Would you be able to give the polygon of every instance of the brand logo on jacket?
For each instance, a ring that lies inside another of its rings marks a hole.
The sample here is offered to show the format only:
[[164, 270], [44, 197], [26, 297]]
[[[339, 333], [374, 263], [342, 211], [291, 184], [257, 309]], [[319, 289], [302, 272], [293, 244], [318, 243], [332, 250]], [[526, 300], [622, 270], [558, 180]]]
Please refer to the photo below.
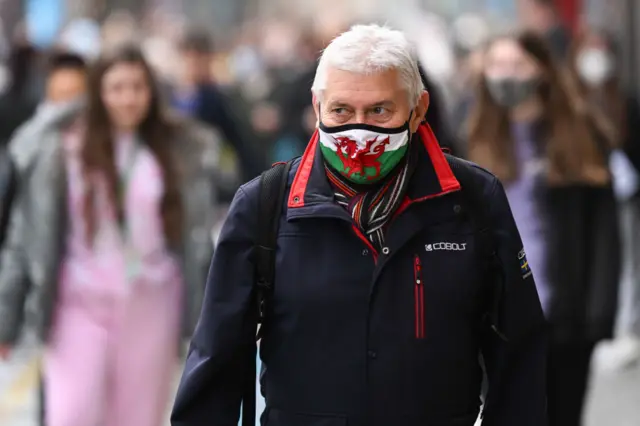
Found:
[[532, 272], [528, 262], [524, 248], [518, 253], [518, 257], [520, 264], [520, 268], [523, 279], [525, 279], [532, 275]]
[[467, 243], [463, 243], [441, 242], [430, 244], [425, 245], [425, 249], [427, 252], [438, 251], [462, 251], [466, 250]]

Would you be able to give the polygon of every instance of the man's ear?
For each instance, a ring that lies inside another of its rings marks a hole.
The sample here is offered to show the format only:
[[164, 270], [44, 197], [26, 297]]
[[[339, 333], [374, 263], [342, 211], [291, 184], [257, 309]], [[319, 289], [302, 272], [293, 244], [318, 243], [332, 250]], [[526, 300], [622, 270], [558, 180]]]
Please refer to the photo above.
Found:
[[317, 98], [315, 94], [313, 94], [312, 97], [312, 103], [314, 111], [316, 115], [316, 117], [319, 121], [320, 116], [319, 105]]
[[409, 124], [410, 129], [411, 133], [415, 133], [420, 125], [424, 121], [425, 115], [429, 106], [430, 98], [429, 94], [425, 89], [421, 95], [416, 106], [413, 111], [414, 113]]
[[320, 124], [321, 118], [320, 104], [315, 94], [313, 94], [312, 97], [312, 104], [314, 112], [316, 116], [316, 128], [318, 128]]

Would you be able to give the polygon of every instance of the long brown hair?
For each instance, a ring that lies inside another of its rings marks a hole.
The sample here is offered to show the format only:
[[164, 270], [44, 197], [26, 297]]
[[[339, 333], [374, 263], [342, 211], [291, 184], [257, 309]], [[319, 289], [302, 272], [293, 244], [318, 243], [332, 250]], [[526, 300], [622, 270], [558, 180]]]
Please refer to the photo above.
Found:
[[[598, 146], [598, 142], [585, 114], [581, 113], [576, 90], [572, 89], [566, 73], [555, 61], [545, 41], [531, 32], [524, 32], [517, 35], [498, 38], [488, 44], [487, 50], [500, 40], [512, 40], [538, 63], [542, 71], [544, 81], [538, 87], [538, 95], [541, 99], [543, 112], [542, 121], [546, 137], [544, 149], [548, 163], [547, 177], [551, 183], [564, 184], [573, 182], [604, 183], [610, 178], [604, 162], [604, 156]], [[495, 102], [489, 92], [484, 74], [480, 79], [477, 88], [476, 101], [469, 118], [469, 151], [471, 160], [489, 169], [505, 182], [511, 181], [517, 177], [518, 173], [510, 127], [509, 111]]]
[[[151, 68], [138, 48], [134, 46], [124, 46], [99, 59], [89, 74], [89, 89], [82, 154], [84, 173], [86, 177], [101, 175], [106, 179], [110, 201], [114, 207], [119, 219], [124, 221], [123, 197], [118, 196], [119, 175], [115, 160], [113, 127], [102, 99], [101, 89], [104, 76], [116, 64], [133, 64], [143, 69], [151, 92], [151, 100], [146, 116], [138, 127], [138, 135], [140, 140], [153, 154], [161, 167], [165, 192], [161, 202], [161, 212], [165, 235], [169, 244], [175, 247], [180, 243], [182, 227], [182, 207], [179, 186], [178, 167], [172, 155], [175, 132], [175, 127], [167, 118], [160, 100], [159, 88]], [[97, 228], [95, 179], [88, 178], [84, 206], [85, 219], [87, 226], [89, 239], [93, 241]]]

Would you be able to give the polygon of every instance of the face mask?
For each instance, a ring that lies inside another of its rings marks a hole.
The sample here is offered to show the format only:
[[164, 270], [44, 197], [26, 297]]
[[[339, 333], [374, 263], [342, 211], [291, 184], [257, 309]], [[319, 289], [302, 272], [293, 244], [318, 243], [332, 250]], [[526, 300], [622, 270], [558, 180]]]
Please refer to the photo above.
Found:
[[487, 79], [487, 87], [492, 98], [500, 105], [507, 108], [512, 108], [527, 100], [537, 92], [539, 80], [536, 78], [532, 78], [523, 80], [511, 78], [501, 78], [497, 79]]
[[410, 138], [409, 120], [403, 126], [396, 128], [388, 128], [359, 124], [354, 124], [332, 127], [328, 127], [320, 123], [319, 130], [319, 139], [322, 153], [328, 165], [350, 181], [357, 184], [368, 184], [376, 182], [388, 175], [404, 157], [407, 151]]
[[593, 86], [600, 85], [610, 78], [614, 70], [614, 64], [609, 54], [601, 49], [591, 48], [579, 53], [576, 59], [576, 69], [581, 79], [586, 83]]

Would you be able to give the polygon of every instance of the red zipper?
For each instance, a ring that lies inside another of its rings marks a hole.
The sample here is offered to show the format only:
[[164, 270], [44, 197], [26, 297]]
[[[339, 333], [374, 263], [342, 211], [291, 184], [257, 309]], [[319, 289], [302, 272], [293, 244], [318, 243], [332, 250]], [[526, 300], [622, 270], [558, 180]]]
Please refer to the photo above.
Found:
[[424, 339], [425, 335], [425, 325], [424, 302], [424, 284], [422, 278], [422, 267], [419, 255], [415, 255], [414, 260], [414, 287], [415, 309], [415, 337], [418, 339]]

